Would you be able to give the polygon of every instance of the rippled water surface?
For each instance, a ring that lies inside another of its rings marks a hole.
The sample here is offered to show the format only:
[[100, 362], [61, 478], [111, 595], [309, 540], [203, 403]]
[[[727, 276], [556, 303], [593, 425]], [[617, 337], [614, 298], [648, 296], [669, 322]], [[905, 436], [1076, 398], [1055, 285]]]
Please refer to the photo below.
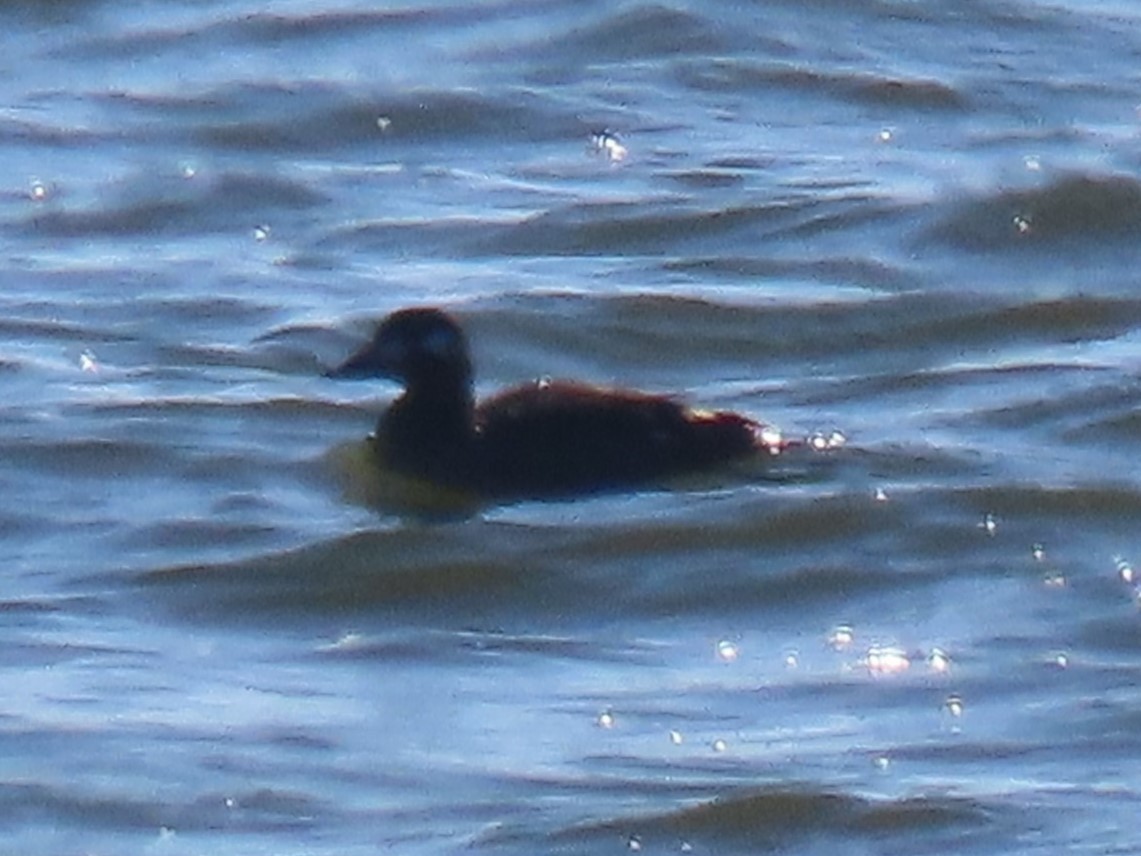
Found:
[[[925, 853], [1136, 852], [1141, 801], [1141, 616], [1133, 562], [1141, 562], [1141, 251], [1141, 131], [1136, 69], [1141, 18], [1128, 2], [903, 2], [386, 4], [223, 0], [191, 3], [6, 3], [0, 11], [0, 248], [1, 676], [0, 828], [13, 853]], [[379, 316], [407, 304], [442, 304], [464, 321], [474, 345], [480, 393], [543, 375], [638, 387], [748, 414], [819, 445], [680, 483], [570, 501], [433, 509], [386, 491], [360, 446], [395, 387], [330, 381], [321, 371], [359, 345]]]

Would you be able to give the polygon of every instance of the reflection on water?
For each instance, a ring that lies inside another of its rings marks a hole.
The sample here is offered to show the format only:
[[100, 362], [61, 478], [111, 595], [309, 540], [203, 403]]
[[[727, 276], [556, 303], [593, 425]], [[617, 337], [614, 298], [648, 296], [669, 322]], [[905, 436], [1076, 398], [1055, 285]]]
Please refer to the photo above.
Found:
[[484, 503], [479, 497], [469, 493], [398, 473], [386, 466], [369, 438], [344, 442], [333, 447], [327, 452], [326, 462], [346, 501], [383, 512], [439, 520], [475, 514]]

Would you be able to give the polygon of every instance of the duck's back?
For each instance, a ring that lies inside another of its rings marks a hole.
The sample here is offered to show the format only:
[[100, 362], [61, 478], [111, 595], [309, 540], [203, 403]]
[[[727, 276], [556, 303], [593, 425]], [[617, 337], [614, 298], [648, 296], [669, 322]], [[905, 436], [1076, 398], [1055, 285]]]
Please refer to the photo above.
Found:
[[758, 424], [733, 413], [692, 411], [668, 397], [621, 391], [611, 391], [580, 384], [557, 382], [515, 388], [488, 400], [477, 409], [476, 420], [481, 479], [491, 491], [539, 495], [598, 490], [646, 482], [726, 462], [756, 451]]

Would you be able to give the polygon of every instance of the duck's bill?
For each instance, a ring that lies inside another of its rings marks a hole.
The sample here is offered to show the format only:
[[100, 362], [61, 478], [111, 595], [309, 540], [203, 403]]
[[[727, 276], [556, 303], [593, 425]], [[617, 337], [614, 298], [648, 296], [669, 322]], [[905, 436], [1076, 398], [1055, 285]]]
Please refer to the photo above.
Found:
[[376, 363], [374, 356], [370, 349], [365, 348], [351, 356], [339, 365], [329, 369], [324, 372], [325, 377], [336, 379], [362, 379], [376, 377], [381, 374]]

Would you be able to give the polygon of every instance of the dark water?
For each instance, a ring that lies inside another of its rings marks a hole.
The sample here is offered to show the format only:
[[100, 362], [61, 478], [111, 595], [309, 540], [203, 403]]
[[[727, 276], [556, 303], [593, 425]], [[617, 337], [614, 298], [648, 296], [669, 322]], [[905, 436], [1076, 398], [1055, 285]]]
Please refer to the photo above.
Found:
[[[1140, 848], [1141, 620], [1132, 564], [1141, 554], [1140, 139], [1136, 68], [1141, 20], [1132, 4], [1105, 2], [618, 4], [551, 2], [403, 6], [225, 0], [206, 3], [6, 3], [0, 9], [3, 288], [0, 292], [0, 528], [1, 830], [12, 853], [928, 853], [1133, 852]], [[319, 376], [392, 308], [445, 304], [470, 328], [482, 392], [545, 374], [679, 393], [698, 405], [734, 408], [826, 445], [686, 483], [581, 501], [512, 504], [429, 518], [377, 493], [358, 446], [395, 388], [337, 383]]]

